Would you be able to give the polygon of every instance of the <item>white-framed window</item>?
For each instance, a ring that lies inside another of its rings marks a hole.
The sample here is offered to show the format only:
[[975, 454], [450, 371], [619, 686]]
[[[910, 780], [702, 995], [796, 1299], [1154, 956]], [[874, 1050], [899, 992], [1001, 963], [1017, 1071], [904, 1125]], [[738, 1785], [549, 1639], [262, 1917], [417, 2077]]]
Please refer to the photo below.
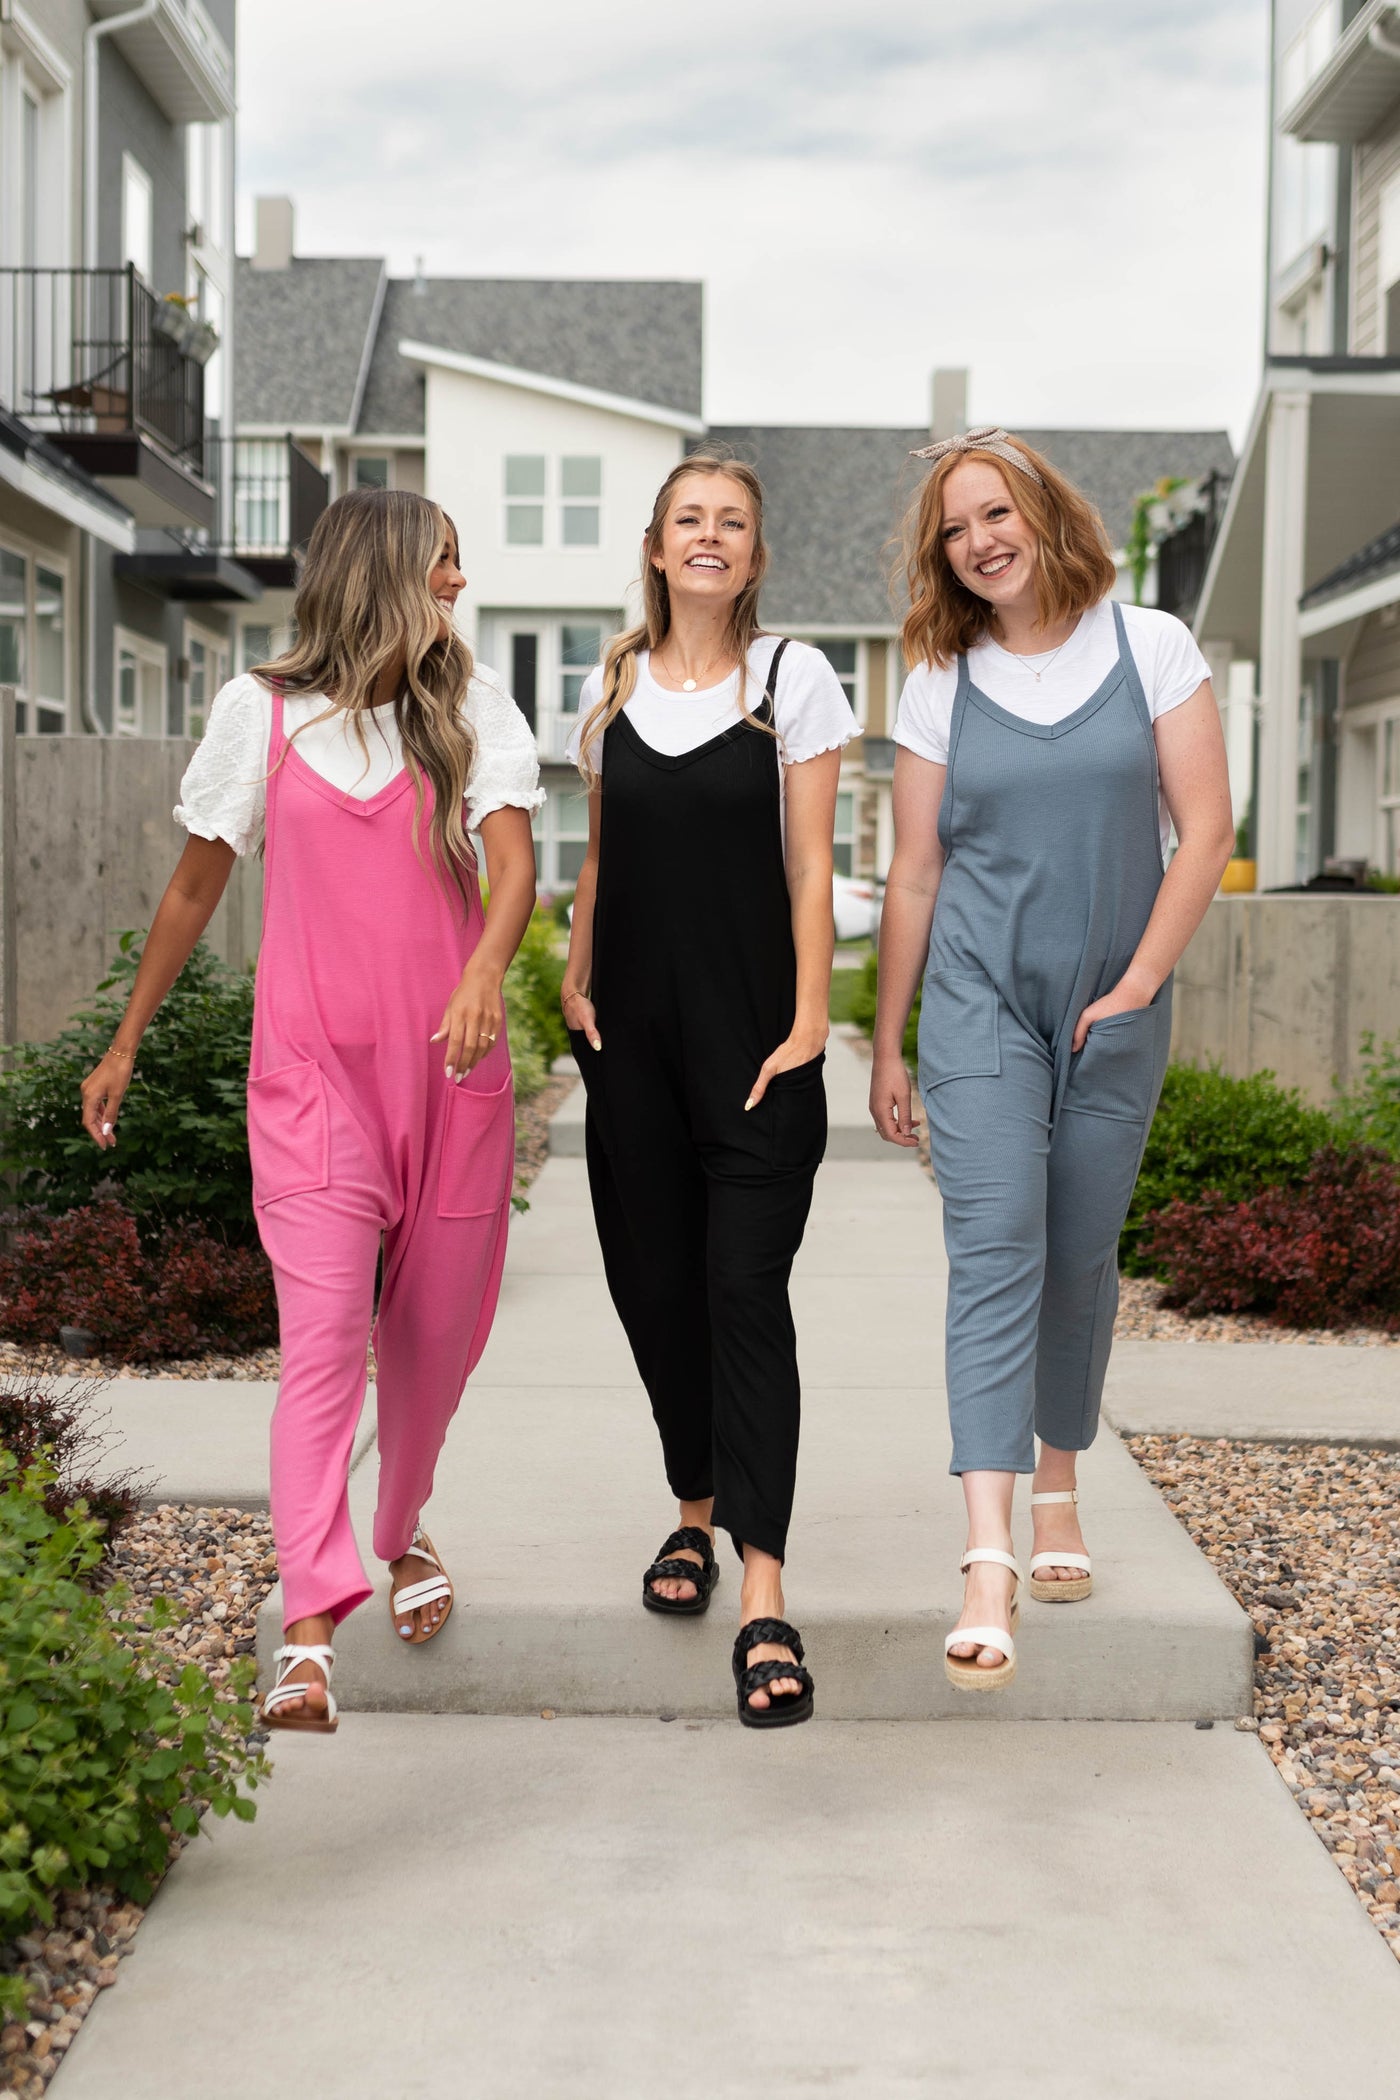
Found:
[[1340, 0], [1323, 0], [1282, 53], [1280, 62], [1279, 93], [1280, 108], [1286, 110], [1304, 91], [1326, 64], [1339, 37], [1341, 26]]
[[571, 785], [553, 788], [544, 806], [532, 816], [538, 883], [541, 889], [551, 893], [574, 888], [584, 861], [588, 839], [588, 795], [577, 778]]
[[1382, 346], [1388, 355], [1400, 354], [1400, 175], [1394, 175], [1381, 187], [1378, 200], [1378, 285], [1380, 305], [1379, 330]]
[[351, 462], [351, 486], [355, 488], [372, 488], [387, 489], [393, 487], [392, 460], [388, 454], [360, 453], [353, 455]]
[[188, 671], [181, 700], [174, 703], [172, 712], [184, 716], [171, 727], [173, 734], [199, 738], [204, 735], [209, 707], [229, 675], [229, 648], [227, 638], [188, 622], [185, 631], [185, 655]]
[[122, 263], [132, 265], [148, 284], [152, 281], [153, 259], [153, 190], [150, 175], [129, 151], [122, 151]]
[[577, 717], [582, 688], [590, 671], [600, 663], [606, 642], [623, 624], [620, 611], [606, 610], [527, 613], [482, 611], [479, 622], [481, 657], [499, 671], [529, 723], [545, 760], [560, 761]]
[[864, 728], [866, 716], [866, 679], [865, 650], [857, 639], [839, 639], [813, 638], [811, 645], [826, 657], [842, 686], [858, 724]]
[[1295, 782], [1295, 882], [1306, 882], [1312, 873], [1314, 803], [1317, 768], [1317, 692], [1314, 679], [1305, 678], [1300, 689], [1297, 724]]
[[60, 734], [67, 730], [72, 648], [68, 564], [44, 550], [16, 542], [0, 545], [0, 683], [15, 685], [17, 696], [16, 722], [19, 733]]
[[245, 621], [239, 626], [237, 658], [238, 671], [246, 673], [256, 665], [270, 661], [279, 653], [277, 646], [277, 633], [272, 624], [264, 621]]
[[833, 859], [834, 873], [849, 877], [853, 874], [857, 842], [858, 820], [855, 791], [843, 789], [838, 792], [836, 802], [833, 847]]
[[1378, 821], [1377, 858], [1384, 873], [1391, 875], [1400, 874], [1400, 708], [1381, 717], [1377, 725], [1377, 809]]
[[600, 455], [569, 455], [509, 454], [503, 459], [503, 539], [505, 547], [570, 549], [599, 547], [602, 543], [603, 462]]
[[132, 631], [117, 626], [114, 635], [113, 733], [120, 736], [162, 737], [166, 731], [168, 656], [164, 646]]
[[239, 554], [271, 556], [285, 551], [289, 542], [289, 451], [283, 440], [240, 439], [234, 444], [234, 545]]

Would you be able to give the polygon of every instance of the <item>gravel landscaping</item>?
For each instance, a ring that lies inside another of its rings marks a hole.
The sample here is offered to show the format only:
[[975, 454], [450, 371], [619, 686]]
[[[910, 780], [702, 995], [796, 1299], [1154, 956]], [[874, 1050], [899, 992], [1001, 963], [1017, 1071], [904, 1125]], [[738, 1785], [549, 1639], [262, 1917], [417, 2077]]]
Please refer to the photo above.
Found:
[[1400, 1454], [1321, 1445], [1293, 1447], [1150, 1436], [1127, 1440], [1136, 1459], [1249, 1615], [1256, 1631], [1255, 1712], [1235, 1725], [1257, 1731], [1282, 1778], [1394, 1953], [1400, 1958]]
[[[253, 1653], [257, 1610], [276, 1580], [269, 1519], [263, 1514], [168, 1505], [137, 1514], [118, 1534], [107, 1564], [113, 1578], [127, 1584], [138, 1607], [164, 1595], [177, 1622], [154, 1637], [162, 1648], [183, 1659], [197, 1659], [215, 1684], [226, 1683], [233, 1657]], [[25, 2020], [0, 2027], [0, 2100], [38, 2100], [99, 1992], [117, 1982], [120, 1959], [130, 1951], [144, 1908], [108, 1889], [90, 1888], [63, 1894], [55, 1923], [0, 1947], [0, 1974], [22, 1974], [30, 1988]], [[171, 1860], [184, 1842], [172, 1837]]]

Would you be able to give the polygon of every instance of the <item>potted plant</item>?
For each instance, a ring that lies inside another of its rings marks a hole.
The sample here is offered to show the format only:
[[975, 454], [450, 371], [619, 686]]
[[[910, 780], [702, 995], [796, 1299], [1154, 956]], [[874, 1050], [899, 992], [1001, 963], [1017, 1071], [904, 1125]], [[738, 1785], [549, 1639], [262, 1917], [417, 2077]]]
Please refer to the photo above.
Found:
[[185, 295], [172, 292], [164, 295], [154, 308], [152, 324], [156, 332], [184, 350], [194, 322], [190, 299]]

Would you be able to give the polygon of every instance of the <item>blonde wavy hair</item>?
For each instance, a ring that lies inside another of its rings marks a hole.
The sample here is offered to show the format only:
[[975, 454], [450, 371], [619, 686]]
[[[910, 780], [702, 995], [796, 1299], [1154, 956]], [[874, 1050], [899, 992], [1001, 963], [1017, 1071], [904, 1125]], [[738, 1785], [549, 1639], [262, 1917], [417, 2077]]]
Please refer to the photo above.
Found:
[[759, 592], [770, 560], [763, 530], [763, 490], [754, 468], [716, 452], [701, 452], [688, 456], [673, 469], [659, 489], [643, 540], [642, 559], [643, 618], [641, 623], [611, 639], [604, 656], [602, 697], [585, 718], [580, 737], [578, 768], [590, 791], [601, 778], [591, 756], [594, 747], [626, 705], [636, 687], [638, 651], [661, 649], [670, 630], [669, 587], [663, 570], [655, 564], [661, 552], [664, 529], [680, 483], [690, 476], [726, 476], [743, 488], [753, 512], [754, 530], [751, 574], [732, 605], [725, 636], [725, 647], [741, 667], [740, 710], [749, 725], [774, 733], [750, 713], [747, 698], [747, 661], [749, 649], [762, 632], [758, 614]]
[[910, 608], [902, 624], [902, 644], [907, 666], [944, 667], [995, 631], [995, 607], [958, 581], [943, 543], [943, 492], [950, 475], [968, 459], [981, 459], [1002, 474], [1012, 503], [1028, 521], [1037, 539], [1035, 587], [1040, 626], [1048, 627], [1079, 616], [1110, 593], [1117, 573], [1102, 520], [1093, 505], [1040, 454], [1013, 435], [1008, 442], [1027, 461], [1029, 472], [975, 447], [946, 455], [934, 464], [904, 522], [903, 555]]
[[430, 577], [448, 543], [456, 560], [459, 542], [454, 524], [437, 505], [412, 492], [366, 488], [342, 494], [321, 514], [310, 537], [295, 597], [296, 642], [283, 656], [253, 668], [258, 679], [292, 693], [325, 694], [329, 706], [316, 720], [347, 714], [368, 765], [365, 720], [382, 674], [399, 663], [404, 667], [393, 710], [416, 797], [414, 835], [417, 846], [427, 784], [431, 784], [430, 854], [439, 871], [449, 872], [463, 893], [475, 859], [463, 819], [464, 799], [476, 755], [476, 740], [461, 711], [474, 666], [471, 652], [454, 627], [441, 639], [441, 610], [429, 590]]

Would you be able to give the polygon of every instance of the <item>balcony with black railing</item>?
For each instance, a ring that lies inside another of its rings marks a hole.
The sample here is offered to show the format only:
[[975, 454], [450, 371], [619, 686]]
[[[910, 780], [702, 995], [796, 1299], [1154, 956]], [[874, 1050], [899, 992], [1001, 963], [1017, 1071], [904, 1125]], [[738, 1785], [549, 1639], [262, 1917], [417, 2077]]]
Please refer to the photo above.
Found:
[[1174, 531], [1165, 536], [1156, 547], [1158, 607], [1189, 623], [1194, 617], [1228, 492], [1229, 478], [1214, 470], [1204, 478], [1196, 495], [1197, 506]]
[[120, 269], [0, 268], [0, 403], [52, 441], [127, 504], [139, 524], [214, 528], [214, 492], [205, 471], [204, 360], [215, 346], [212, 332], [176, 300], [158, 298], [130, 265]]
[[215, 527], [208, 532], [168, 529], [159, 535], [144, 535], [138, 551], [116, 557], [115, 572], [171, 598], [209, 602], [254, 601], [267, 589], [289, 589], [295, 586], [298, 557], [329, 498], [328, 478], [292, 437], [242, 439], [211, 433], [205, 437], [205, 466], [214, 494]]

